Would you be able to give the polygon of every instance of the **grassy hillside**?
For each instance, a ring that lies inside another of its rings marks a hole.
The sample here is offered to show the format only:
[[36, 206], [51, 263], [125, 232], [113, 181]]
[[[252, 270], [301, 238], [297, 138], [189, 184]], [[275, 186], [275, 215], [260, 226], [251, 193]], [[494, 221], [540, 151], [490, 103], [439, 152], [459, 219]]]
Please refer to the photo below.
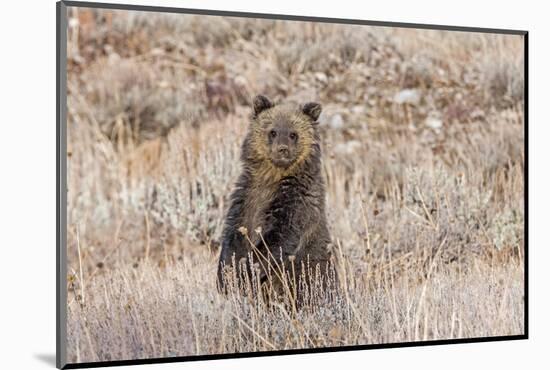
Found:
[[[523, 39], [516, 36], [168, 14], [70, 9], [68, 41], [68, 219], [69, 293], [68, 352], [70, 361], [92, 361], [235, 352], [518, 334], [523, 333], [524, 178]], [[276, 100], [319, 101], [324, 109], [320, 120], [330, 228], [338, 254], [343, 295], [336, 301], [295, 312], [237, 295], [219, 297], [214, 284], [220, 233], [230, 191], [240, 170], [239, 149], [248, 125], [251, 98], [259, 92]]]

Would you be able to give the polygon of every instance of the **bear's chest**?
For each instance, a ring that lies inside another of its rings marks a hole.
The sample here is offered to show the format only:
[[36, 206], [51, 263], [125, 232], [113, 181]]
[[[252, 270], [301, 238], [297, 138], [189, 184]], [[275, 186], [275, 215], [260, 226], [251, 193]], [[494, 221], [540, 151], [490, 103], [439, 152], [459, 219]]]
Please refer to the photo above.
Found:
[[259, 227], [265, 229], [266, 212], [271, 205], [274, 195], [276, 189], [271, 186], [262, 186], [259, 184], [256, 186], [252, 186], [248, 192], [244, 204], [244, 226], [247, 228], [250, 239], [255, 244], [261, 239], [256, 231]]

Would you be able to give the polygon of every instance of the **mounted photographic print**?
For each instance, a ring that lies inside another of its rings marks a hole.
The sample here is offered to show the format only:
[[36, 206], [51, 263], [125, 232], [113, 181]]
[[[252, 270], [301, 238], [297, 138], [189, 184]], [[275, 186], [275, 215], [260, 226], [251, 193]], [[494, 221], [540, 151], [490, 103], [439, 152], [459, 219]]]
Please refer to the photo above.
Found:
[[57, 7], [58, 44], [57, 83], [58, 155], [57, 366], [67, 368], [213, 359], [527, 338], [527, 32], [338, 19], [61, 1]]

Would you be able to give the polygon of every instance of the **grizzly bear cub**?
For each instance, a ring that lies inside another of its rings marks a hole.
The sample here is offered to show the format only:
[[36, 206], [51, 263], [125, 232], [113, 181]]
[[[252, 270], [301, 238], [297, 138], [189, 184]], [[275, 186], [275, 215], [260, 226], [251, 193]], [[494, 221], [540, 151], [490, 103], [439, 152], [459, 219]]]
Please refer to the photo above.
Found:
[[304, 294], [313, 294], [314, 287], [326, 290], [335, 285], [336, 275], [332, 262], [330, 246], [331, 241], [325, 213], [325, 189], [322, 173], [320, 141], [317, 121], [322, 109], [320, 104], [311, 102], [301, 105], [291, 103], [274, 104], [267, 97], [260, 95], [253, 99], [253, 112], [249, 129], [242, 146], [241, 160], [243, 167], [231, 197], [222, 235], [218, 272], [218, 288], [223, 292], [227, 291], [228, 279], [231, 275], [241, 288], [247, 279], [258, 281], [264, 286], [268, 285], [281, 295], [290, 293], [292, 298], [303, 298]]

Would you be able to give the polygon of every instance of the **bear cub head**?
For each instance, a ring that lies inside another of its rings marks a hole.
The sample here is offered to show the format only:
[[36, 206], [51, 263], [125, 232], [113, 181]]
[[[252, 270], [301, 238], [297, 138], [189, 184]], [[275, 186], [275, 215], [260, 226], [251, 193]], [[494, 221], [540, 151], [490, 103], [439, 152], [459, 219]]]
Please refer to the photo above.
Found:
[[287, 170], [301, 163], [311, 154], [312, 146], [317, 142], [316, 125], [322, 109], [320, 104], [312, 102], [301, 105], [293, 103], [275, 104], [269, 99], [262, 95], [257, 95], [253, 101], [254, 108], [251, 125], [253, 146], [256, 152], [256, 157], [282, 170]]

